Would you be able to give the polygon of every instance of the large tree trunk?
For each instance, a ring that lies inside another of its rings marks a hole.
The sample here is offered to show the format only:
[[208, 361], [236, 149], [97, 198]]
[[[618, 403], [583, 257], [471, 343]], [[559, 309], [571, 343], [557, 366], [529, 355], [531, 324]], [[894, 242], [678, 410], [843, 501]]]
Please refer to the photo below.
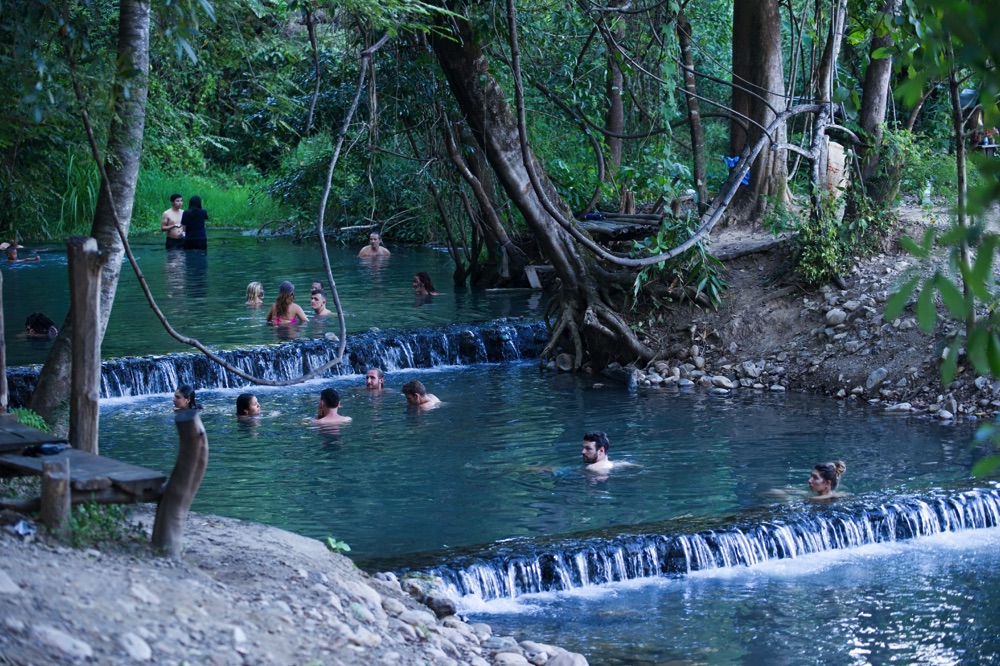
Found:
[[[103, 181], [90, 235], [96, 239], [106, 260], [101, 271], [100, 334], [103, 339], [114, 301], [124, 253], [123, 244], [115, 224], [115, 213], [127, 234], [130, 224], [143, 139], [146, 101], [148, 88], [150, 5], [148, 0], [121, 0], [117, 52], [118, 74], [116, 78], [114, 111], [108, 133], [105, 167], [114, 203], [113, 209]], [[52, 425], [64, 425], [70, 392], [72, 317], [69, 313], [40, 374], [30, 407]]]
[[550, 345], [543, 356], [553, 353], [555, 344], [566, 332], [575, 353], [575, 367], [580, 368], [587, 352], [597, 365], [602, 364], [626, 347], [631, 358], [652, 358], [652, 352], [638, 341], [619, 316], [607, 305], [608, 293], [600, 290], [595, 277], [601, 270], [591, 257], [581, 255], [572, 237], [546, 209], [532, 183], [525, 162], [531, 164], [540, 181], [541, 195], [560, 210], [564, 219], [572, 219], [572, 214], [560, 197], [532, 152], [522, 153], [517, 121], [507, 101], [507, 97], [490, 71], [489, 64], [480, 47], [480, 41], [465, 20], [457, 18], [440, 24], [441, 30], [430, 33], [431, 46], [447, 79], [449, 87], [477, 141], [482, 147], [499, 183], [522, 215], [535, 237], [543, 254], [549, 259], [561, 281], [560, 308]]
[[[735, 0], [733, 12], [733, 29], [732, 52], [733, 78], [732, 109], [753, 121], [746, 130], [738, 123], [733, 123], [730, 132], [730, 155], [738, 155], [746, 145], [755, 143], [762, 134], [761, 126], [766, 127], [785, 106], [780, 7], [777, 0]], [[786, 151], [764, 149], [752, 165], [750, 184], [742, 188], [730, 207], [732, 220], [755, 219], [762, 211], [765, 196], [774, 198], [777, 203], [784, 204], [788, 202]], [[776, 144], [786, 143], [786, 130], [783, 122], [772, 138]]]
[[[882, 142], [887, 111], [893, 61], [891, 56], [874, 59], [874, 55], [881, 49], [886, 49], [894, 44], [891, 22], [894, 0], [887, 0], [882, 9], [882, 18], [869, 44], [869, 61], [864, 80], [859, 122], [867, 143], [859, 147], [858, 152], [860, 160], [859, 178], [852, 181], [845, 215], [849, 220], [857, 217], [859, 203], [865, 199], [878, 209], [888, 206], [894, 201], [902, 178], [903, 162], [886, 164], [880, 177], [876, 176], [882, 157]], [[882, 35], [878, 34], [879, 29], [885, 30]]]
[[676, 17], [676, 30], [681, 51], [684, 70], [684, 79], [691, 140], [693, 169], [692, 173], [698, 200], [697, 207], [699, 214], [703, 214], [708, 206], [708, 191], [707, 187], [704, 133], [701, 121], [700, 110], [695, 77], [691, 25], [685, 14], [681, 13]]
[[[609, 48], [607, 56], [606, 90], [607, 108], [605, 122], [608, 161], [611, 167], [606, 175], [610, 179], [616, 174], [621, 166], [623, 145], [621, 137], [624, 132], [624, 109], [622, 97], [622, 92], [624, 85], [624, 78], [620, 63], [620, 54]], [[624, 36], [624, 21], [620, 20], [615, 30], [615, 41], [620, 42]]]

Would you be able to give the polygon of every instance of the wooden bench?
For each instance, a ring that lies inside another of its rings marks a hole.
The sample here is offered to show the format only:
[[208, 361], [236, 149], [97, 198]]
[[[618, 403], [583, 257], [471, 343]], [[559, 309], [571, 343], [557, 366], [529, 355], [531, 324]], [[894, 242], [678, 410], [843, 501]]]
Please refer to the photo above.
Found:
[[69, 447], [51, 455], [27, 456], [22, 454], [32, 445], [65, 444], [65, 441], [21, 424], [12, 418], [0, 417], [0, 476], [42, 476], [42, 492], [40, 497], [24, 500], [0, 500], [0, 507], [23, 512], [41, 511], [42, 522], [56, 533], [65, 533], [71, 505], [82, 503], [124, 503], [157, 502], [158, 506], [152, 536], [153, 545], [168, 555], [178, 557], [182, 550], [183, 526], [190, 506], [198, 490], [207, 465], [208, 446], [206, 433], [196, 410], [185, 410], [174, 415], [180, 441], [177, 460], [169, 479], [159, 472]]
[[[70, 478], [70, 500], [73, 505], [89, 502], [102, 503], [126, 503], [157, 502], [162, 497], [166, 476], [160, 472], [70, 448], [55, 454], [32, 457], [16, 454], [0, 454], [0, 476], [43, 476], [43, 464], [69, 462]], [[41, 506], [41, 497], [28, 500], [0, 501], [0, 506], [26, 511], [38, 511]]]

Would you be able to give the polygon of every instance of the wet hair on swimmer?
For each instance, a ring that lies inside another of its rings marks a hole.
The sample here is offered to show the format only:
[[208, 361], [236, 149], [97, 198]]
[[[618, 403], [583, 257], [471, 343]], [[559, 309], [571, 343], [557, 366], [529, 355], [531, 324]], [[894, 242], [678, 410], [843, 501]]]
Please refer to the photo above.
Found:
[[249, 411], [251, 402], [254, 397], [254, 394], [248, 393], [243, 393], [238, 396], [236, 402], [236, 407], [237, 415], [241, 416], [246, 415]]
[[609, 440], [605, 432], [601, 431], [592, 431], [594, 432], [589, 432], [584, 435], [583, 440], [586, 441], [594, 442], [597, 449], [603, 448], [606, 452], [609, 450], [610, 446]]
[[197, 404], [195, 390], [192, 386], [184, 384], [178, 387], [176, 392], [189, 401], [189, 409], [202, 409], [202, 406]]
[[401, 390], [404, 395], [416, 395], [423, 396], [427, 394], [425, 386], [418, 380], [412, 380], [404, 384]]
[[321, 391], [320, 397], [323, 402], [328, 408], [333, 409], [340, 407], [340, 399], [339, 394], [334, 388], [328, 388]]
[[839, 484], [839, 480], [841, 476], [846, 470], [846, 463], [839, 461], [820, 463], [813, 468], [819, 474], [822, 479], [830, 482], [830, 487], [831, 491], [836, 489]]
[[51, 328], [55, 326], [54, 322], [42, 313], [36, 312], [30, 314], [27, 318], [25, 324], [26, 329], [37, 335], [45, 335], [49, 334]]

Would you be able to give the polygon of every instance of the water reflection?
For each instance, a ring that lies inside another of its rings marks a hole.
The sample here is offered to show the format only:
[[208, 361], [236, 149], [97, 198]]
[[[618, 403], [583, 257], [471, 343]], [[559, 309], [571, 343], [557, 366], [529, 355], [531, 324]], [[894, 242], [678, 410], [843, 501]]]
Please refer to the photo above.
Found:
[[[294, 244], [287, 239], [275, 238], [262, 242], [254, 238], [222, 233], [214, 234], [211, 259], [205, 251], [164, 251], [161, 234], [133, 238], [133, 248], [153, 296], [176, 330], [213, 347], [224, 348], [269, 343], [296, 335], [290, 331], [276, 332], [263, 323], [262, 312], [245, 306], [246, 283], [259, 280], [271, 295], [279, 282], [286, 279], [303, 286], [326, 273], [315, 243]], [[541, 316], [536, 295], [524, 293], [495, 297], [477, 289], [437, 297], [429, 307], [413, 307], [412, 276], [422, 270], [433, 276], [450, 275], [453, 269], [447, 254], [428, 248], [398, 247], [388, 259], [359, 260], [354, 249], [330, 247], [330, 259], [349, 333], [363, 331], [373, 327], [390, 328], [487, 321], [503, 316]], [[55, 246], [26, 270], [2, 265], [5, 293], [19, 295], [5, 304], [6, 337], [11, 342], [23, 328], [23, 321], [32, 311], [42, 311], [59, 323], [68, 308], [65, 249]], [[150, 309], [134, 275], [127, 267], [122, 273], [102, 352], [105, 358], [188, 350], [165, 332]], [[46, 351], [18, 343], [7, 346], [8, 364], [12, 366], [44, 362]], [[310, 326], [298, 333], [304, 337], [320, 337], [331, 328], [327, 326]], [[264, 311], [274, 298], [266, 298]]]

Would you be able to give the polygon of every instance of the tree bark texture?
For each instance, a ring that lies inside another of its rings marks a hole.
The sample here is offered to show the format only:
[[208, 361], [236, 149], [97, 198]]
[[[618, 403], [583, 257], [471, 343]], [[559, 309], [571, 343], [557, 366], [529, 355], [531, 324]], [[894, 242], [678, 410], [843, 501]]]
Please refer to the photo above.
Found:
[[196, 410], [186, 410], [175, 417], [180, 442], [177, 459], [158, 507], [152, 534], [152, 544], [166, 556], [178, 557], [182, 554], [184, 526], [190, 507], [196, 495], [207, 468], [208, 456], [207, 434]]
[[[115, 224], [116, 213], [126, 236], [130, 225], [143, 140], [146, 102], [148, 89], [150, 8], [149, 0], [121, 0], [120, 7], [117, 52], [118, 73], [115, 84], [115, 100], [104, 163], [108, 177], [108, 188], [102, 183], [91, 232], [105, 258], [101, 273], [100, 296], [100, 340], [104, 336], [114, 301], [124, 254], [123, 243]], [[70, 397], [72, 320], [68, 317], [54, 342], [41, 373], [30, 406], [50, 424], [65, 423], [65, 407]], [[107, 194], [107, 188], [112, 192], [114, 208]]]
[[[622, 159], [623, 141], [620, 137], [624, 132], [624, 107], [622, 97], [622, 93], [624, 86], [624, 78], [619, 59], [621, 54], [609, 47], [607, 58], [606, 89], [607, 108], [605, 122], [608, 161], [612, 167], [608, 172], [607, 177], [611, 178], [619, 171]], [[624, 21], [620, 21], [615, 30], [615, 40], [620, 43], [624, 37]]]
[[[733, 78], [732, 109], [752, 120], [746, 130], [738, 123], [732, 123], [730, 133], [730, 155], [738, 155], [746, 145], [755, 143], [775, 116], [786, 107], [782, 50], [780, 5], [776, 0], [735, 0], [733, 14], [732, 62]], [[737, 219], [751, 219], [760, 213], [761, 196], [773, 197], [781, 204], [788, 203], [786, 151], [764, 149], [752, 165], [750, 184], [742, 188], [731, 206], [733, 217]], [[774, 143], [785, 144], [787, 133], [783, 122], [777, 129], [772, 139]]]
[[99, 406], [101, 378], [101, 356], [100, 277], [102, 258], [94, 238], [74, 237], [67, 240], [67, 250], [70, 285], [70, 317], [73, 328], [72, 348], [69, 440], [74, 447], [98, 456]]
[[70, 463], [68, 459], [64, 458], [57, 461], [43, 463], [43, 469], [41, 483], [41, 499], [40, 510], [42, 523], [54, 533], [61, 537], [66, 536], [71, 509], [70, 470]]
[[[574, 368], [581, 368], [586, 350], [598, 365], [615, 356], [622, 346], [626, 347], [631, 358], [650, 359], [653, 354], [646, 346], [641, 344], [620, 317], [608, 305], [607, 280], [598, 285], [596, 275], [600, 270], [592, 258], [581, 255], [573, 238], [548, 211], [540, 195], [558, 211], [564, 220], [572, 220], [572, 213], [561, 198], [532, 151], [523, 155], [517, 121], [503, 91], [491, 72], [479, 41], [466, 20], [452, 19], [439, 25], [444, 33], [431, 32], [430, 42], [451, 90], [477, 142], [482, 148], [501, 186], [522, 215], [535, 238], [543, 255], [549, 260], [561, 281], [559, 312], [549, 345], [542, 353], [542, 361], [552, 355], [561, 336], [565, 334], [574, 350]], [[531, 164], [540, 184], [540, 194], [532, 184], [526, 163]]]
[[676, 30], [681, 51], [684, 70], [684, 80], [691, 138], [693, 169], [692, 173], [697, 194], [699, 215], [705, 212], [708, 205], [708, 193], [706, 175], [707, 170], [706, 166], [704, 136], [701, 119], [694, 68], [691, 27], [689, 20], [682, 12], [676, 19]]

